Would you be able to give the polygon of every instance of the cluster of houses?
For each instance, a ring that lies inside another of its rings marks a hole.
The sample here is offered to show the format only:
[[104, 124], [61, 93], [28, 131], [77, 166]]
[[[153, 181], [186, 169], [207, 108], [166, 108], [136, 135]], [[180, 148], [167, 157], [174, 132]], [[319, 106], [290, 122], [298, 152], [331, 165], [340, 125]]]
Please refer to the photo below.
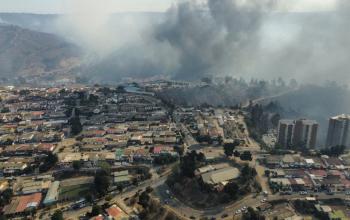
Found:
[[50, 89], [26, 89], [18, 90], [4, 88], [0, 90], [0, 96], [2, 105], [0, 111], [0, 176], [7, 176], [20, 175], [30, 171], [32, 167], [36, 169], [44, 156], [54, 152], [57, 147], [58, 143], [62, 141], [67, 135], [69, 131], [68, 123], [68, 119], [65, 113], [64, 97], [59, 89], [52, 88]]
[[268, 155], [261, 160], [269, 169], [269, 180], [271, 184], [271, 187], [281, 191], [286, 191], [290, 190], [297, 191], [313, 191], [317, 192], [322, 191], [326, 191], [330, 193], [346, 191], [350, 190], [349, 162], [350, 162], [349, 158], [345, 157], [330, 157], [325, 155], [321, 156], [316, 156], [304, 157], [299, 154], [287, 154], [283, 155]]
[[[137, 172], [138, 166], [144, 163], [151, 165], [155, 158], [165, 155], [175, 157], [179, 156], [178, 150], [181, 146], [181, 135], [174, 123], [169, 122], [167, 111], [162, 105], [161, 101], [150, 94], [122, 92], [112, 92], [108, 89], [82, 87], [76, 88], [26, 88], [18, 89], [12, 88], [0, 88], [0, 98], [1, 102], [0, 111], [0, 193], [10, 189], [14, 195], [9, 203], [0, 211], [8, 217], [24, 216], [32, 213], [36, 210], [59, 202], [76, 200], [90, 191], [95, 179], [89, 172], [93, 173], [102, 162], [106, 163], [113, 168], [111, 174], [113, 187], [131, 185], [134, 180], [144, 180], [142, 172]], [[117, 207], [109, 207], [102, 216], [96, 216], [96, 220], [115, 216], [124, 217], [123, 212]], [[54, 165], [48, 172], [38, 169], [51, 154], [58, 158]], [[79, 117], [82, 131], [78, 135], [73, 136], [70, 121], [72, 117]], [[74, 170], [79, 173], [73, 177], [61, 178], [58, 174]], [[75, 170], [73, 164], [77, 161], [81, 165], [80, 170]]]
[[59, 164], [67, 166], [71, 164], [75, 161], [81, 161], [90, 165], [101, 160], [107, 161], [112, 164], [116, 163], [125, 162], [129, 163], [142, 162], [152, 163], [155, 157], [166, 154], [176, 157], [178, 156], [177, 149], [181, 140], [181, 136], [172, 123], [162, 123], [158, 121], [152, 121], [148, 122], [135, 122], [114, 124], [110, 124], [103, 126], [86, 126], [77, 139], [75, 146], [77, 152], [70, 152], [68, 153], [64, 151], [58, 153], [59, 160]]

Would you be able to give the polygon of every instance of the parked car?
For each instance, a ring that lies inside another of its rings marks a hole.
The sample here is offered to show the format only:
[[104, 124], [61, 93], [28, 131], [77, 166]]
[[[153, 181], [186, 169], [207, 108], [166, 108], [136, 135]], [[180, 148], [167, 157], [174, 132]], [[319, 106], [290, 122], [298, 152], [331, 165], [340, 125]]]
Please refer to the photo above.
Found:
[[300, 195], [307, 195], [309, 193], [306, 191], [300, 191], [300, 193], [299, 191]]

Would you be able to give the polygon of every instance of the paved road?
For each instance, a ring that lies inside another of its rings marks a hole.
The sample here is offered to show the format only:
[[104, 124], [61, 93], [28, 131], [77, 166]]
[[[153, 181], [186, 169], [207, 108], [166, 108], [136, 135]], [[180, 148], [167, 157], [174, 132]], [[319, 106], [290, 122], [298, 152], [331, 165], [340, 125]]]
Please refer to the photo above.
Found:
[[[214, 217], [217, 219], [221, 219], [224, 214], [228, 215], [227, 219], [232, 219], [233, 216], [237, 216], [235, 212], [245, 206], [255, 208], [263, 204], [265, 197], [268, 201], [285, 200], [289, 201], [299, 199], [305, 199], [306, 197], [310, 197], [310, 195], [301, 195], [297, 194], [289, 195], [281, 195], [277, 194], [266, 197], [262, 195], [256, 195], [258, 196], [252, 194], [245, 197], [234, 203], [224, 206], [220, 206], [202, 210], [194, 208], [184, 205], [184, 203], [178, 200], [167, 193], [169, 189], [166, 185], [161, 185], [156, 188], [154, 194], [161, 202], [166, 207], [184, 218], [188, 218], [192, 216], [198, 219], [205, 217]], [[345, 199], [350, 197], [344, 194], [328, 195], [323, 193], [314, 194], [314, 196], [321, 200], [336, 198]]]
[[[159, 176], [155, 173], [152, 173], [152, 179], [144, 181], [144, 182], [140, 184], [136, 187], [132, 187], [125, 190], [121, 193], [119, 193], [112, 198], [112, 200], [108, 202], [111, 203], [116, 203], [122, 210], [128, 214], [132, 214], [132, 210], [124, 204], [124, 200], [125, 198], [129, 198], [136, 194], [138, 192], [142, 190], [143, 190], [149, 186], [155, 188], [159, 186], [164, 184], [167, 178], [171, 172], [171, 168], [167, 168], [169, 169], [161, 176]], [[80, 215], [84, 215], [88, 212], [91, 211], [91, 206], [81, 209], [64, 212], [64, 215], [65, 219], [78, 219]], [[99, 205], [103, 205], [106, 201], [103, 199], [99, 201], [96, 203]]]

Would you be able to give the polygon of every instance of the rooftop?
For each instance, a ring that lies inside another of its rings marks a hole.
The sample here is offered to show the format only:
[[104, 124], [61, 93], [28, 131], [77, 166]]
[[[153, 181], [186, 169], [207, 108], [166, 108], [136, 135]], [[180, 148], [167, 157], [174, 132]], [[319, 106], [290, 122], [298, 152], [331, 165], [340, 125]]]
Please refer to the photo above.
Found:
[[204, 182], [208, 184], [216, 184], [221, 183], [238, 178], [240, 174], [240, 171], [236, 168], [232, 167], [229, 167], [225, 168], [217, 170], [202, 174], [203, 183]]

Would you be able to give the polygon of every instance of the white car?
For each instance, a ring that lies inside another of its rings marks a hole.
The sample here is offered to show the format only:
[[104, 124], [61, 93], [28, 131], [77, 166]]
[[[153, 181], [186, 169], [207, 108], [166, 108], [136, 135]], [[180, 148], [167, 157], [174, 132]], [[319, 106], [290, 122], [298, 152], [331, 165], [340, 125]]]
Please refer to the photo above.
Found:
[[241, 210], [236, 210], [235, 214], [237, 214], [237, 215], [241, 213]]
[[240, 209], [243, 211], [247, 210], [247, 207], [245, 206]]
[[262, 199], [261, 202], [261, 203], [265, 203], [267, 200], [266, 199]]

